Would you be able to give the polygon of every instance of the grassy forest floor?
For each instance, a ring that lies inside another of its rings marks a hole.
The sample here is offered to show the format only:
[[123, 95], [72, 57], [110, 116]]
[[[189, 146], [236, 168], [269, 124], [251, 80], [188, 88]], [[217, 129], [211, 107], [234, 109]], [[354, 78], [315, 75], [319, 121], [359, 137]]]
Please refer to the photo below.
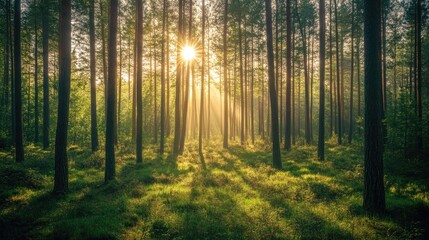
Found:
[[229, 150], [224, 150], [213, 142], [205, 146], [203, 157], [198, 154], [197, 142], [190, 142], [183, 155], [176, 158], [170, 155], [159, 156], [155, 146], [145, 147], [143, 164], [137, 166], [131, 149], [120, 147], [117, 152], [117, 180], [109, 184], [104, 185], [103, 151], [95, 154], [72, 145], [69, 150], [69, 194], [61, 196], [52, 195], [54, 167], [52, 151], [43, 151], [38, 147], [30, 146], [26, 148], [27, 160], [18, 164], [14, 162], [12, 151], [0, 151], [0, 239], [43, 239], [47, 238], [74, 239], [323, 239], [429, 239], [429, 178], [427, 164], [405, 161], [393, 163], [390, 159], [385, 159], [385, 172], [387, 212], [384, 216], [369, 216], [362, 210], [363, 172], [363, 145], [358, 143], [348, 146], [337, 146], [328, 142], [327, 161], [319, 162], [316, 158], [317, 148], [313, 146], [302, 146], [282, 155], [284, 170], [280, 171], [271, 168], [271, 152], [260, 140], [256, 145], [244, 148], [237, 144], [232, 144]]

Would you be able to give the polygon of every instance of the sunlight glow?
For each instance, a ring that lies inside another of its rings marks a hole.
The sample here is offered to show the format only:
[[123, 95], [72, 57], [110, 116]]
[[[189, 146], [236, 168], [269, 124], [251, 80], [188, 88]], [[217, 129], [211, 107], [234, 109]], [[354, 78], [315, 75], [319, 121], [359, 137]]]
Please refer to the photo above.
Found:
[[185, 60], [188, 61], [192, 60], [195, 56], [195, 49], [193, 47], [189, 46], [185, 46], [182, 50], [182, 55]]

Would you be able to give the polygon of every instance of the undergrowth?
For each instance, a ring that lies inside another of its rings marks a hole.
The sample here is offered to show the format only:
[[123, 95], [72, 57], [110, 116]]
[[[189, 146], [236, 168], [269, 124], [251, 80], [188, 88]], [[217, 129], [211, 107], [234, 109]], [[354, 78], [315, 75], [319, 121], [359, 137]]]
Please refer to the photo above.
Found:
[[243, 147], [234, 142], [227, 151], [221, 148], [220, 142], [205, 143], [203, 155], [198, 154], [197, 142], [190, 141], [183, 155], [176, 157], [169, 154], [159, 155], [157, 146], [147, 146], [144, 150], [144, 164], [136, 164], [133, 149], [122, 146], [117, 150], [117, 171], [116, 180], [104, 185], [104, 152], [93, 153], [73, 145], [69, 149], [69, 194], [57, 196], [52, 194], [54, 168], [53, 153], [30, 145], [26, 150], [26, 162], [15, 164], [11, 150], [0, 152], [0, 239], [44, 239], [48, 238], [69, 239], [421, 239], [428, 238], [429, 196], [427, 170], [422, 163], [406, 161], [399, 162], [385, 159], [385, 169], [387, 212], [382, 216], [369, 216], [362, 210], [363, 172], [363, 146], [358, 143], [347, 146], [337, 146], [330, 141], [327, 147], [326, 160], [321, 162], [316, 159], [317, 148], [313, 146], [297, 146], [291, 152], [282, 152], [283, 170], [279, 171], [271, 167], [271, 156], [269, 147], [260, 140], [254, 145]]

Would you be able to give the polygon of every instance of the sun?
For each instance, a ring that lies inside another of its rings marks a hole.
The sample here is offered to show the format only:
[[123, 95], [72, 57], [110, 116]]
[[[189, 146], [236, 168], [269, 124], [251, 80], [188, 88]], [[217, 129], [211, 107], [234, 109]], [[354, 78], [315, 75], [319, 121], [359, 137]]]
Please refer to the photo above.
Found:
[[184, 46], [186, 47], [183, 47], [182, 51], [182, 55], [185, 60], [188, 61], [192, 60], [195, 56], [195, 49], [193, 47], [189, 46]]

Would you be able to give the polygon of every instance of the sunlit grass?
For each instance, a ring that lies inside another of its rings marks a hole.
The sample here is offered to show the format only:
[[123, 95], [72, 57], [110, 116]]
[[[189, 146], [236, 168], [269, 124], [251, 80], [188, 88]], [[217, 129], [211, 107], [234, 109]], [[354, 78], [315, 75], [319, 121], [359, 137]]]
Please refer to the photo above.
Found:
[[214, 141], [204, 143], [203, 159], [198, 153], [196, 141], [190, 140], [184, 154], [176, 158], [168, 153], [162, 156], [157, 155], [157, 146], [145, 146], [143, 164], [136, 165], [132, 149], [122, 148], [117, 155], [117, 179], [107, 185], [103, 184], [104, 152], [94, 153], [72, 145], [69, 155], [70, 165], [70, 192], [63, 196], [51, 195], [53, 176], [53, 153], [42, 151], [32, 145], [28, 151], [31, 156], [28, 161], [17, 165], [10, 153], [0, 152], [2, 159], [0, 163], [0, 213], [1, 235], [30, 238], [63, 238], [80, 239], [84, 238], [165, 239], [357, 239], [389, 239], [422, 238], [424, 233], [423, 216], [429, 212], [427, 182], [404, 176], [393, 177], [387, 168], [387, 198], [388, 214], [384, 217], [369, 217], [361, 209], [363, 188], [362, 179], [362, 157], [360, 145], [342, 146], [328, 143], [327, 160], [323, 162], [317, 160], [315, 154], [316, 147], [310, 146], [297, 147], [289, 153], [282, 152], [284, 170], [279, 171], [271, 167], [271, 154], [265, 142], [257, 138], [256, 145], [244, 148], [233, 141], [229, 150], [224, 150]]

